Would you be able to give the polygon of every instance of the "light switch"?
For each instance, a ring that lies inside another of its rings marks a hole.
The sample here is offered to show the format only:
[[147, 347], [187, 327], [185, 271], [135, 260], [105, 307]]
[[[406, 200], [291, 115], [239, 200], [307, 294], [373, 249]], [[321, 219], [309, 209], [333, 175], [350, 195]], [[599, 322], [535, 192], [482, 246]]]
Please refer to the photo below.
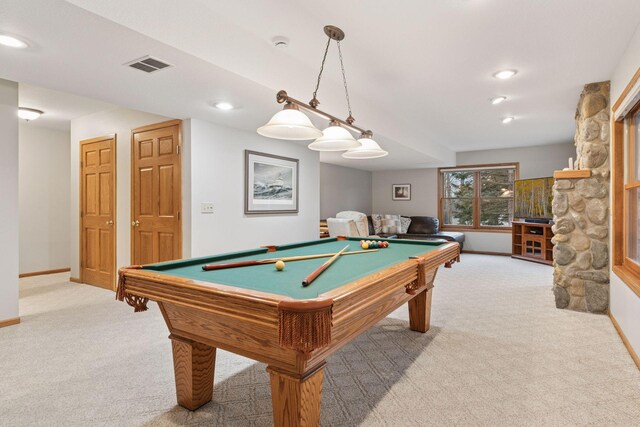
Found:
[[210, 214], [214, 213], [214, 204], [211, 202], [204, 202], [206, 203], [201, 203], [201, 213], [204, 214]]

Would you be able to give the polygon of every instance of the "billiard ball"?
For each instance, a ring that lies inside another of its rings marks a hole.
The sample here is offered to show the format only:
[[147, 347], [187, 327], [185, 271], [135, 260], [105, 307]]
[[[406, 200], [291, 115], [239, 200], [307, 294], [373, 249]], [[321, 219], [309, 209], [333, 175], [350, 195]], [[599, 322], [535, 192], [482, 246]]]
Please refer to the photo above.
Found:
[[367, 242], [364, 242], [361, 246], [362, 249], [365, 250], [369, 249], [369, 246]]
[[284, 270], [285, 266], [285, 262], [281, 260], [277, 260], [275, 264], [275, 267], [277, 271], [281, 271]]

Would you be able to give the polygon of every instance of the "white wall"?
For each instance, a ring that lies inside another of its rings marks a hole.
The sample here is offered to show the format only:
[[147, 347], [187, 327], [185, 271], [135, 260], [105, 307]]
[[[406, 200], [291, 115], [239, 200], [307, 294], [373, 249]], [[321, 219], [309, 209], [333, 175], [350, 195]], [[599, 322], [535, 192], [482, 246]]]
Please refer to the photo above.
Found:
[[[568, 166], [568, 157], [576, 158], [576, 149], [572, 140], [564, 143], [505, 149], [485, 150], [461, 152], [457, 152], [457, 165], [465, 165], [498, 163], [519, 162], [519, 178], [523, 179], [545, 177], [552, 176], [554, 170], [560, 170]], [[579, 98], [576, 94], [576, 106]]]
[[[438, 217], [438, 211], [437, 168], [428, 169], [400, 170], [373, 172], [372, 212], [408, 215], [420, 215]], [[471, 165], [497, 163], [520, 162], [520, 179], [551, 176], [554, 170], [561, 169], [566, 166], [568, 157], [576, 157], [575, 148], [572, 141], [567, 143], [517, 148], [463, 152], [457, 153], [457, 165]], [[511, 253], [511, 234], [507, 233], [485, 232], [471, 232], [465, 231], [465, 240], [464, 249], [470, 251], [505, 253]], [[393, 201], [391, 195], [391, 185], [406, 183], [411, 184], [411, 201]]]
[[372, 172], [324, 163], [320, 163], [320, 217], [324, 219], [335, 216], [337, 212], [348, 210], [359, 211], [367, 214], [371, 214], [372, 202]]
[[19, 273], [25, 273], [64, 268], [69, 267], [69, 252], [70, 240], [69, 236], [70, 176], [70, 134], [67, 132], [37, 127], [21, 120], [19, 127], [19, 198], [20, 232]]
[[80, 141], [115, 133], [117, 140], [116, 145], [117, 179], [116, 201], [117, 207], [116, 219], [117, 235], [117, 267], [130, 264], [130, 224], [131, 154], [131, 129], [168, 120], [166, 117], [123, 108], [113, 109], [77, 118], [71, 121], [70, 172], [70, 190], [71, 194], [70, 219], [70, 264], [72, 277], [79, 277], [79, 181]]
[[17, 112], [18, 106], [18, 83], [0, 79], [0, 145], [2, 152], [0, 156], [0, 196], [2, 201], [0, 207], [0, 321], [18, 317], [18, 291], [19, 247], [18, 170], [18, 137], [19, 133]]
[[625, 88], [640, 66], [640, 24], [636, 30], [634, 35], [630, 41], [624, 54], [620, 60], [613, 73], [611, 80], [611, 104], [613, 105], [618, 99]]
[[[201, 256], [228, 251], [253, 248], [267, 244], [278, 244], [319, 238], [319, 153], [307, 149], [305, 144], [267, 139], [253, 132], [242, 131], [191, 118], [189, 122], [190, 134], [184, 139], [190, 139], [191, 173], [191, 225], [193, 232], [191, 236], [191, 256]], [[299, 213], [282, 215], [244, 215], [244, 153], [246, 149], [299, 159]], [[204, 202], [214, 203], [214, 214], [200, 214], [200, 204]]]
[[[615, 318], [623, 332], [629, 341], [636, 354], [640, 356], [640, 297], [633, 292], [617, 275], [611, 272], [610, 293], [610, 313]], [[640, 67], [640, 26], [639, 26], [626, 51], [615, 70], [611, 82], [611, 104], [615, 103], [633, 76]], [[610, 249], [613, 245], [610, 241]]]
[[[437, 202], [437, 168], [424, 169], [381, 171], [373, 171], [372, 184], [372, 213], [389, 214], [400, 214], [408, 216], [438, 216]], [[406, 184], [411, 184], [411, 201], [392, 201], [392, 184]]]

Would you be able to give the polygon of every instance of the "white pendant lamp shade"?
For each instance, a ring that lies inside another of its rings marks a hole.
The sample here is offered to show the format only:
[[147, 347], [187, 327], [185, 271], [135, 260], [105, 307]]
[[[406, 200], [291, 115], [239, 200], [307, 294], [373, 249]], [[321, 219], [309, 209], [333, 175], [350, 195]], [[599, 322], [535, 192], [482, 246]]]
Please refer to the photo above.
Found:
[[342, 154], [342, 158], [353, 159], [370, 159], [383, 157], [388, 155], [388, 152], [382, 149], [377, 142], [373, 140], [370, 136], [366, 136], [362, 135], [357, 141], [362, 145], [359, 147], [353, 148]]
[[271, 118], [267, 124], [257, 129], [259, 134], [265, 137], [288, 140], [308, 140], [318, 138], [322, 136], [322, 132], [314, 126], [308, 117], [303, 113], [293, 104], [289, 104]]
[[361, 145], [352, 135], [348, 130], [334, 123], [333, 123], [322, 132], [322, 136], [312, 143], [308, 145], [309, 149], [317, 151], [343, 151], [358, 147]]

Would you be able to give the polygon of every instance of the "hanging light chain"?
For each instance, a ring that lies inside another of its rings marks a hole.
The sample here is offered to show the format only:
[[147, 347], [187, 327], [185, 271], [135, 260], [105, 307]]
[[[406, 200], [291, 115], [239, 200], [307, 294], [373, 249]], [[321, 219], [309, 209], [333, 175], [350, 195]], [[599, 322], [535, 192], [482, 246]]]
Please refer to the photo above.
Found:
[[331, 38], [328, 38], [327, 43], [322, 61], [320, 70], [317, 79], [317, 81], [315, 89], [313, 93], [313, 97], [311, 101], [310, 100], [310, 105], [314, 108], [316, 108], [319, 103], [317, 99], [317, 91], [318, 91], [325, 63], [328, 52], [329, 46], [330, 46]]
[[338, 39], [337, 44], [338, 50], [343, 80], [348, 109], [349, 116], [348, 116], [347, 120], [351, 125], [355, 120], [352, 115], [348, 90], [345, 71], [344, 67], [342, 54], [341, 49], [340, 42]]

